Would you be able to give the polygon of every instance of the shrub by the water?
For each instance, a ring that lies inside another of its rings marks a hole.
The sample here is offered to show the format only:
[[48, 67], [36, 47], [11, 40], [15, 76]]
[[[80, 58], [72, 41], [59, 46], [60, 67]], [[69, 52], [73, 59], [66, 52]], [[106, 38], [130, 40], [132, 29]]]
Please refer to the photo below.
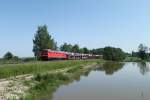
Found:
[[123, 49], [111, 47], [105, 47], [103, 51], [103, 58], [106, 60], [119, 61], [126, 59], [125, 58], [125, 53], [121, 50]]

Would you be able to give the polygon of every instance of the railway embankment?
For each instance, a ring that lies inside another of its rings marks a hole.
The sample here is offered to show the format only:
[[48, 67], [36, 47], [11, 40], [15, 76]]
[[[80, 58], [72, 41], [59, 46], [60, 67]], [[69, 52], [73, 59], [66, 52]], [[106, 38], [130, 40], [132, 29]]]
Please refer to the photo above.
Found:
[[[46, 93], [52, 94], [53, 91], [62, 84], [66, 84], [69, 82], [75, 80], [73, 79], [78, 79], [80, 75], [85, 73], [96, 66], [96, 64], [101, 63], [101, 64], [105, 61], [101, 60], [69, 60], [71, 61], [45, 62], [36, 62], [20, 64], [0, 65], [0, 100], [17, 99], [24, 99], [28, 100], [31, 99], [31, 100], [35, 99], [40, 98], [44, 99]], [[44, 94], [44, 98], [43, 96]]]

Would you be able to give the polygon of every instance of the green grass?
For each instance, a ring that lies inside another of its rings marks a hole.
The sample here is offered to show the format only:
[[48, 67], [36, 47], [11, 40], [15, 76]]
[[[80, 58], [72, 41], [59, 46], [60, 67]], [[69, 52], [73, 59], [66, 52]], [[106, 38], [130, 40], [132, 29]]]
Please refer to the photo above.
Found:
[[82, 69], [83, 66], [76, 66], [73, 68], [68, 70], [67, 72], [69, 73], [73, 73], [80, 69]]
[[[41, 100], [45, 98], [45, 96], [44, 94], [49, 94], [49, 97], [51, 93], [52, 95], [53, 90], [54, 92], [56, 88], [60, 85], [69, 80], [71, 79], [68, 77], [68, 76], [61, 73], [54, 73], [56, 74], [52, 73], [54, 74], [39, 74], [35, 75], [34, 79], [31, 81], [34, 81], [38, 83], [34, 86], [30, 88], [32, 89], [29, 90], [27, 95], [25, 96], [27, 97], [23, 97], [23, 100], [34, 100], [41, 99]], [[43, 94], [44, 96], [42, 96]]]
[[[26, 86], [30, 88], [26, 95], [25, 96], [21, 96], [20, 100], [35, 100], [39, 99], [41, 100], [45, 100], [46, 96], [47, 98], [51, 97], [52, 94], [60, 85], [68, 83], [73, 81], [74, 80], [79, 80], [81, 75], [86, 72], [89, 71], [89, 68], [85, 66], [94, 64], [104, 62], [103, 60], [67, 60], [65, 61], [60, 61], [42, 62], [34, 62], [18, 64], [6, 64], [0, 65], [0, 76], [1, 80], [3, 78], [15, 77], [14, 76], [30, 74], [34, 75], [34, 78], [30, 80], [24, 80], [23, 83]], [[55, 73], [56, 69], [57, 71], [59, 69], [68, 69], [63, 72]], [[53, 72], [54, 70], [54, 74], [49, 72]]]
[[54, 70], [64, 68], [68, 67], [66, 68], [77, 66], [84, 65], [88, 64], [87, 65], [93, 62], [97, 62], [99, 60], [69, 60], [67, 61], [61, 61], [45, 62], [34, 62], [19, 64], [8, 64], [0, 65], [0, 79], [5, 78], [6, 78], [19, 75], [30, 74], [34, 74], [41, 73]]
[[141, 59], [137, 57], [126, 57], [124, 61], [127, 62], [137, 62], [141, 61]]
[[[82, 68], [83, 66], [78, 66], [80, 67], [74, 67], [67, 71], [65, 74], [61, 73], [54, 73], [48, 74], [50, 73], [41, 74], [39, 73], [35, 75], [33, 80], [32, 79], [32, 83], [34, 81], [37, 84], [35, 85], [29, 90], [27, 95], [24, 97], [23, 98], [23, 99], [28, 100], [51, 100], [52, 96], [52, 94], [59, 86], [63, 84], [67, 84], [73, 81], [74, 80], [79, 80], [81, 75], [87, 74], [91, 68], [87, 68], [87, 69]], [[92, 68], [94, 68], [93, 66]], [[81, 71], [81, 67], [82, 69]]]

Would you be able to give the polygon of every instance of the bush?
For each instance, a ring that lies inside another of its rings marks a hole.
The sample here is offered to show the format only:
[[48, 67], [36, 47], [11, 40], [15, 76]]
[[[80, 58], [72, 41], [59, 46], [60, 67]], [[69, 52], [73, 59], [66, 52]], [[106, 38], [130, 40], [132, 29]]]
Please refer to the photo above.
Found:
[[109, 47], [105, 47], [103, 53], [103, 58], [106, 60], [119, 61], [126, 59], [125, 58], [125, 53], [119, 48]]
[[3, 58], [6, 60], [11, 60], [13, 58], [13, 54], [11, 52], [7, 52], [4, 56]]

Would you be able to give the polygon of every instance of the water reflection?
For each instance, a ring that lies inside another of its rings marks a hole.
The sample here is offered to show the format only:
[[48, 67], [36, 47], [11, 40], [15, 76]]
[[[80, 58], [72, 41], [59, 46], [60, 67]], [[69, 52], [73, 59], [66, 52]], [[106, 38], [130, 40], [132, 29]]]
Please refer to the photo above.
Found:
[[83, 76], [88, 77], [89, 73], [90, 75], [91, 70], [87, 70], [89, 71], [85, 72]]
[[108, 75], [112, 75], [116, 72], [122, 69], [124, 65], [123, 63], [118, 63], [110, 62], [106, 62], [108, 63], [104, 63], [103, 66], [97, 68], [96, 70], [103, 71], [105, 71], [105, 74]]
[[[97, 68], [92, 71], [91, 70], [81, 74], [74, 79], [69, 85], [64, 85], [58, 88], [56, 92], [53, 95], [53, 99], [51, 100], [150, 100], [150, 94], [149, 96], [150, 90], [149, 84], [150, 82], [150, 74], [146, 74], [149, 72], [150, 68], [150, 63], [146, 62], [132, 63], [124, 63], [126, 64], [120, 63], [114, 63], [108, 62], [110, 63], [105, 63], [102, 65], [97, 66]], [[140, 77], [144, 75], [146, 76], [142, 77]], [[74, 81], [77, 79], [79, 81]], [[104, 71], [105, 73], [105, 74], [103, 73]], [[118, 72], [120, 73], [115, 73]], [[85, 77], [80, 77], [83, 76]], [[109, 78], [108, 76], [109, 74]]]
[[149, 63], [145, 62], [137, 62], [137, 67], [139, 67], [140, 73], [143, 75], [147, 75], [145, 74], [149, 72], [149, 67], [150, 67]]
[[141, 96], [141, 100], [144, 100], [144, 94], [142, 89]]

